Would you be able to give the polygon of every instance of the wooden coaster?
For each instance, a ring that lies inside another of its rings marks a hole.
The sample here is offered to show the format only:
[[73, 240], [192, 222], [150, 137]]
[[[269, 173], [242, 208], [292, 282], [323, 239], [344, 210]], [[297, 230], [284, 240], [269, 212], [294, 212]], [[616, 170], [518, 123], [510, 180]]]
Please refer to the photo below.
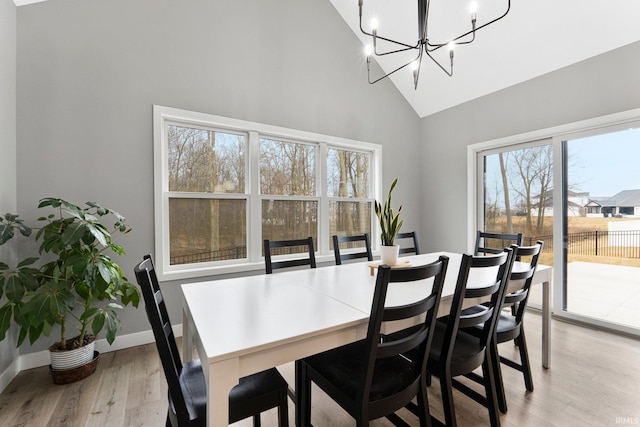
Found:
[[[392, 268], [403, 268], [411, 266], [411, 262], [404, 260], [399, 260], [397, 264], [390, 266]], [[368, 264], [368, 265], [370, 269], [370, 275], [372, 276], [374, 275], [374, 271], [378, 266], [382, 264], [382, 262], [376, 262]]]

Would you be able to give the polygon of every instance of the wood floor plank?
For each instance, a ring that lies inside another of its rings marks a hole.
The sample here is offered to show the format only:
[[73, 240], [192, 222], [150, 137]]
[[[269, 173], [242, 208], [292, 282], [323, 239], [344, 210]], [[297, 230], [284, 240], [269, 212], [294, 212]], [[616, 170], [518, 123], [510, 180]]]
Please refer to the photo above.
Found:
[[[549, 370], [541, 368], [540, 343], [541, 316], [527, 313], [526, 326], [535, 390], [527, 392], [520, 372], [503, 366], [509, 412], [500, 416], [503, 427], [536, 427], [615, 426], [623, 424], [625, 420], [640, 420], [640, 340], [557, 321], [552, 321], [552, 366]], [[96, 374], [80, 382], [62, 386], [53, 384], [46, 367], [21, 372], [0, 395], [0, 427], [81, 426], [97, 427], [126, 426], [164, 426], [167, 407], [167, 387], [154, 343], [143, 346], [102, 354]], [[351, 427], [356, 424], [339, 406], [314, 386], [312, 394], [312, 422], [317, 427]], [[489, 424], [486, 409], [454, 390], [458, 426], [475, 427]], [[442, 419], [442, 412], [438, 379], [434, 379], [428, 392], [432, 415]], [[263, 427], [277, 427], [277, 410], [272, 410], [262, 415]], [[511, 343], [500, 344], [500, 354], [517, 359], [517, 348]], [[293, 363], [279, 368], [287, 381], [293, 383]], [[392, 425], [385, 420], [378, 420], [370, 424], [375, 427], [386, 427]], [[293, 423], [295, 406], [289, 401], [289, 420]], [[251, 420], [244, 420], [233, 425], [239, 427], [252, 426]], [[416, 418], [408, 415], [406, 419], [412, 425], [418, 425]]]
[[114, 426], [123, 424], [126, 412], [129, 386], [128, 382], [131, 375], [132, 367], [132, 363], [129, 361], [122, 364], [116, 364], [103, 370], [98, 387], [98, 391], [95, 396], [95, 401], [91, 408], [86, 424], [94, 426]]

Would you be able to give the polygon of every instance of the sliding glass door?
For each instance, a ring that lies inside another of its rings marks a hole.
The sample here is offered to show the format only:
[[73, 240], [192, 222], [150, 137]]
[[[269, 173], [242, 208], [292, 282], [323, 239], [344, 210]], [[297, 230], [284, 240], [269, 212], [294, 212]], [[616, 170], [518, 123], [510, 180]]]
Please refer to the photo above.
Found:
[[[482, 158], [484, 200], [482, 206], [483, 223], [478, 228], [487, 232], [506, 233], [523, 233], [525, 245], [532, 245], [540, 239], [545, 243], [539, 262], [548, 265], [553, 265], [553, 220], [554, 204], [553, 195], [553, 147], [550, 140], [543, 140], [532, 143], [525, 144], [485, 153]], [[541, 304], [541, 287], [535, 287], [530, 298], [532, 305]]]
[[566, 216], [565, 239], [567, 243], [566, 260], [566, 277], [563, 309], [570, 313], [593, 319], [596, 323], [605, 322], [625, 327], [640, 328], [640, 229], [640, 129], [608, 130], [592, 135], [572, 137], [563, 142], [564, 146], [567, 183], [565, 194]]
[[[476, 210], [470, 223], [470, 233], [475, 228], [486, 231], [524, 234], [526, 246], [542, 239], [545, 245], [540, 263], [554, 266], [553, 301], [554, 315], [640, 336], [640, 241], [640, 116], [640, 110], [618, 122], [605, 123], [604, 119], [587, 122], [486, 143], [470, 147], [470, 157], [475, 163], [475, 197]], [[533, 307], [541, 303], [541, 287], [535, 287], [530, 301]]]

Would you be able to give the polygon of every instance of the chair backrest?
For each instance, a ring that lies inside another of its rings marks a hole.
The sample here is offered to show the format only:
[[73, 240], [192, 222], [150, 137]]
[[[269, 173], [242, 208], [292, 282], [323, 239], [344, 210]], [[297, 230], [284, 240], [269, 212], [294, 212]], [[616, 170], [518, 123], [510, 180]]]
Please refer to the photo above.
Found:
[[[371, 262], [373, 259], [369, 235], [367, 232], [363, 234], [359, 235], [341, 236], [333, 235], [333, 245], [336, 265], [341, 265], [342, 261], [362, 258], [366, 258]], [[353, 243], [355, 242], [363, 242], [364, 246], [360, 247], [361, 251], [357, 252], [340, 253], [340, 243]]]
[[168, 386], [169, 391], [178, 419], [190, 419], [179, 379], [183, 366], [173, 332], [172, 326], [166, 308], [162, 293], [159, 286], [152, 259], [150, 255], [146, 255], [143, 261], [134, 268], [135, 275], [142, 292], [145, 303], [145, 308], [149, 322], [150, 322]]
[[[474, 256], [463, 253], [455, 290], [444, 336], [441, 353], [441, 362], [446, 366], [450, 365], [458, 329], [468, 328], [477, 325], [483, 325], [477, 354], [484, 354], [497, 324], [497, 320], [504, 301], [506, 290], [513, 265], [514, 256], [512, 248], [505, 248], [500, 254], [484, 256]], [[465, 299], [473, 299], [474, 304], [478, 298], [488, 301], [481, 305], [476, 305], [471, 309], [463, 310]], [[470, 275], [474, 277], [473, 286], [467, 287]], [[481, 279], [483, 283], [475, 283]], [[483, 358], [476, 358], [481, 362]]]
[[399, 254], [416, 253], [414, 254], [419, 255], [420, 253], [417, 234], [415, 231], [410, 232], [398, 233], [395, 240], [412, 239], [412, 246], [404, 246], [400, 245]]
[[[312, 236], [304, 239], [286, 240], [278, 240], [280, 241], [264, 239], [265, 266], [266, 274], [271, 274], [274, 269], [293, 267], [297, 266], [310, 265], [310, 268], [316, 268], [315, 253]], [[289, 259], [272, 263], [272, 249], [298, 247], [300, 246], [306, 246], [308, 256], [303, 258]]]
[[522, 288], [505, 295], [504, 305], [508, 305], [518, 303], [516, 314], [516, 322], [520, 323], [522, 319], [530, 293], [530, 289], [535, 271], [537, 267], [539, 257], [542, 251], [544, 245], [542, 241], [537, 241], [535, 245], [531, 246], [522, 246], [512, 245], [511, 247], [514, 251], [514, 258], [522, 259], [530, 257], [527, 269], [514, 269], [510, 275], [510, 281], [522, 281]]
[[[376, 418], [373, 414], [389, 414], [406, 405], [420, 390], [420, 381], [425, 380], [428, 352], [432, 341], [437, 313], [449, 259], [442, 255], [437, 261], [427, 265], [396, 269], [383, 265], [378, 268], [373, 301], [366, 339], [367, 362], [362, 367], [361, 383], [359, 387], [357, 399], [361, 402], [368, 402], [370, 418]], [[412, 382], [402, 390], [396, 390], [394, 396], [381, 399], [373, 399], [370, 394], [376, 363], [382, 359], [399, 356], [415, 349], [417, 356], [414, 367]], [[399, 306], [385, 307], [388, 285], [394, 282], [411, 282], [426, 279], [432, 279], [432, 287], [426, 281], [425, 288], [424, 298], [409, 304]], [[424, 320], [418, 325], [400, 333], [387, 335], [383, 341], [380, 334], [383, 322], [394, 322], [400, 320], [413, 318], [424, 314]]]
[[476, 256], [484, 254], [500, 254], [504, 248], [508, 247], [513, 244], [521, 246], [523, 242], [523, 233], [498, 233], [477, 231], [474, 253]]

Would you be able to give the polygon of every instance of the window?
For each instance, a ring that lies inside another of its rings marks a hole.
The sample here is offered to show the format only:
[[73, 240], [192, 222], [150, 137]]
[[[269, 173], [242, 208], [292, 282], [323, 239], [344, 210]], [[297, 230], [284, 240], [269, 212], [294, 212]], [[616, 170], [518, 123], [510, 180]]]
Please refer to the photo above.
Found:
[[[637, 160], [640, 149], [640, 109], [472, 145], [467, 149], [472, 172], [468, 178], [469, 200], [469, 237], [478, 229], [523, 232], [525, 245], [529, 245], [539, 239], [544, 241], [544, 250], [538, 262], [554, 266], [553, 311], [556, 316], [634, 335], [640, 335], [640, 315], [630, 315], [621, 289], [630, 287], [640, 270], [637, 254], [638, 217], [632, 201], [638, 199]], [[541, 301], [540, 288], [533, 287], [529, 302], [534, 306]], [[592, 286], [600, 280], [607, 286]], [[607, 281], [610, 276], [617, 279]]]
[[373, 144], [164, 107], [154, 106], [154, 140], [156, 243], [155, 259], [159, 276], [165, 280], [263, 268], [263, 240], [313, 237], [318, 258], [332, 259], [331, 235], [372, 233], [372, 204], [379, 187], [381, 146]]
[[370, 193], [369, 186], [369, 161], [370, 157], [368, 153], [329, 148], [327, 158], [327, 191], [329, 199], [329, 209], [330, 235], [351, 235], [367, 233], [371, 233], [371, 223], [372, 201], [367, 197]]

